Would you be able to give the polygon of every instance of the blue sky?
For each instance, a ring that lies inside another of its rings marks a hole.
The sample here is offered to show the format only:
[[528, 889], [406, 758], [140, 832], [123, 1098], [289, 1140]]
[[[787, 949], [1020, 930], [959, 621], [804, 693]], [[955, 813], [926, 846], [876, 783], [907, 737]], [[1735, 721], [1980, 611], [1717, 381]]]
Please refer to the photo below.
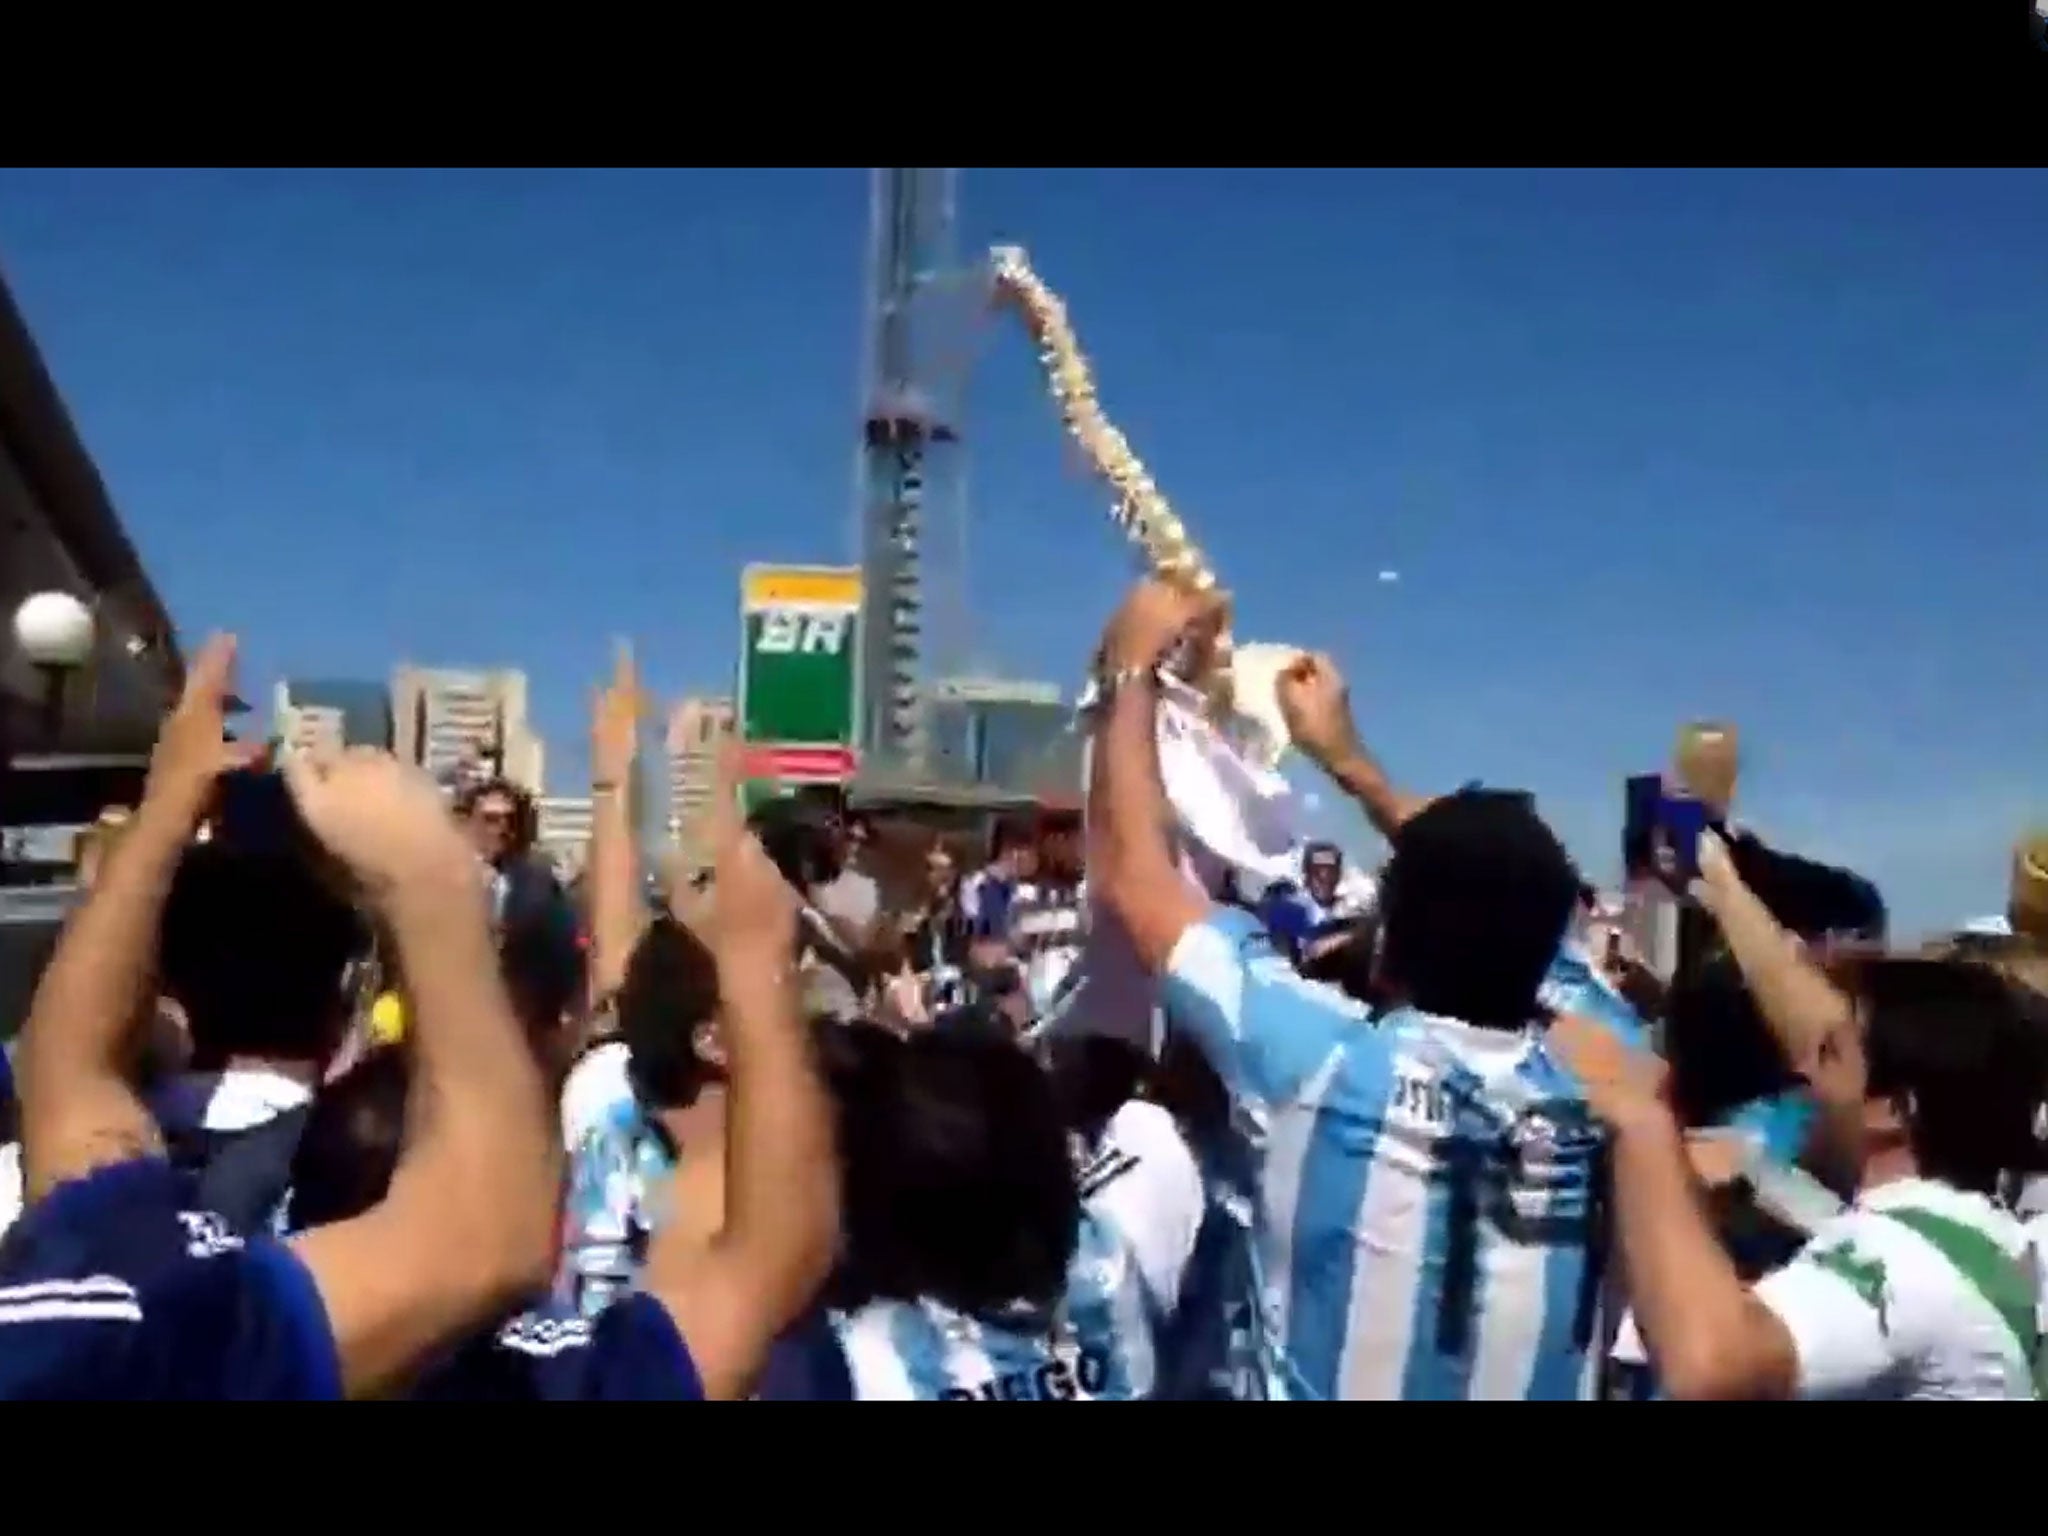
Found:
[[[962, 177], [962, 247], [1019, 239], [1072, 306], [1106, 401], [1238, 592], [1242, 633], [1330, 648], [1348, 668], [1367, 738], [1418, 788], [1474, 777], [1530, 787], [1590, 870], [1611, 873], [1622, 775], [1660, 765], [1679, 719], [1709, 713], [1739, 720], [1750, 752], [1743, 808], [1770, 835], [1871, 871], [1908, 927], [1997, 906], [2005, 850], [2028, 817], [2048, 819], [2048, 693], [2038, 685], [2048, 527], [2048, 184], [2039, 173], [974, 171]], [[188, 639], [219, 623], [244, 634], [248, 687], [279, 674], [382, 676], [394, 661], [525, 666], [560, 790], [582, 772], [585, 698], [615, 633], [634, 637], [660, 690], [721, 688], [731, 673], [741, 563], [849, 557], [866, 177], [860, 172], [0, 172], [0, 258], [125, 519]], [[974, 639], [982, 660], [1071, 683], [1129, 565], [1063, 450], [1022, 336], [992, 324], [964, 331]]]

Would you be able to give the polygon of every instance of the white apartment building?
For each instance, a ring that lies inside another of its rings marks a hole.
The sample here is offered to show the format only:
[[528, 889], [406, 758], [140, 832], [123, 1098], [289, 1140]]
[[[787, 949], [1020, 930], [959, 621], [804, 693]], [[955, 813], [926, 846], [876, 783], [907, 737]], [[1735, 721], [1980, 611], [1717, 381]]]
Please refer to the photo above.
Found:
[[558, 874], [565, 882], [574, 879], [583, 869], [587, 860], [592, 818], [592, 802], [588, 796], [543, 796], [536, 799], [537, 829], [536, 850], [552, 862]]
[[670, 838], [679, 845], [686, 868], [698, 868], [703, 860], [701, 826], [703, 813], [710, 803], [719, 746], [734, 730], [734, 710], [731, 698], [698, 696], [681, 699], [670, 712], [666, 733], [668, 765], [667, 828]]
[[529, 722], [527, 678], [522, 670], [425, 668], [406, 665], [395, 670], [391, 685], [394, 749], [402, 759], [422, 765], [441, 782], [452, 784], [464, 779], [498, 774], [537, 796], [544, 786], [543, 743]]
[[346, 730], [343, 712], [339, 708], [323, 705], [293, 703], [288, 684], [279, 681], [274, 687], [271, 735], [288, 751], [305, 751], [327, 754], [338, 752], [346, 743]]

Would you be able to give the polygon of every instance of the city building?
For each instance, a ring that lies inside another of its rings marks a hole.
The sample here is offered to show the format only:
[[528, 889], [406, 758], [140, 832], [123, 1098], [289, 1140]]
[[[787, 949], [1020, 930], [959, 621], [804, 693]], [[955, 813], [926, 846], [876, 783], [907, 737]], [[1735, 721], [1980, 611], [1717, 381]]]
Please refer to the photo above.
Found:
[[392, 695], [387, 686], [373, 681], [341, 679], [293, 679], [278, 682], [273, 693], [272, 734], [280, 740], [291, 739], [293, 718], [299, 710], [310, 708], [332, 716], [336, 724], [336, 740], [346, 745], [391, 748], [393, 740]]
[[1078, 791], [1078, 736], [1071, 729], [1071, 715], [1056, 684], [985, 677], [955, 677], [939, 679], [931, 687], [927, 715], [927, 752], [934, 778], [943, 783], [1039, 793]]
[[522, 670], [427, 668], [405, 665], [395, 670], [389, 691], [394, 751], [401, 759], [421, 765], [443, 783], [451, 785], [479, 777], [499, 775], [537, 796], [544, 786], [544, 747], [529, 720], [527, 679]]
[[332, 755], [347, 745], [345, 718], [340, 710], [320, 705], [288, 705], [274, 713], [273, 736], [287, 751]]
[[592, 819], [592, 802], [588, 796], [540, 796], [535, 803], [537, 822], [536, 851], [549, 860], [564, 881], [573, 880], [583, 869], [587, 859]]
[[667, 825], [669, 837], [679, 845], [686, 868], [700, 867], [705, 857], [701, 832], [704, 813], [711, 801], [718, 749], [734, 730], [734, 708], [731, 698], [697, 696], [681, 699], [670, 712], [665, 737], [668, 765]]

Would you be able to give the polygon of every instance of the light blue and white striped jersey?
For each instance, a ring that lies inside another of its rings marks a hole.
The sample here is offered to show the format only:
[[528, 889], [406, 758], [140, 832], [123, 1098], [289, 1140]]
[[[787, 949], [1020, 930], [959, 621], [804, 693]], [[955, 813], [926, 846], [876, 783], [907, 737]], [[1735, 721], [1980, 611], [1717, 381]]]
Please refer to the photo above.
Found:
[[1630, 1045], [1648, 1049], [1650, 1044], [1650, 1030], [1632, 1006], [1597, 973], [1581, 944], [1567, 940], [1554, 959], [1539, 994], [1539, 1003], [1554, 1012], [1576, 1014], [1606, 1025]]
[[875, 1302], [850, 1314], [832, 1312], [831, 1320], [856, 1400], [1119, 1400], [1149, 1397], [1155, 1378], [1154, 1325], [1134, 1254], [1105, 1221], [1084, 1214], [1064, 1299], [1051, 1315], [1027, 1314], [1004, 1320], [971, 1318], [935, 1303]]
[[635, 1283], [651, 1232], [659, 1223], [675, 1163], [667, 1146], [650, 1124], [632, 1091], [626, 1068], [629, 1053], [623, 1042], [612, 1041], [593, 1049], [571, 1072], [562, 1097], [567, 1166], [561, 1216], [560, 1246], [553, 1295], [585, 1318], [595, 1318]]
[[1376, 1019], [1338, 992], [1300, 979], [1249, 914], [1221, 908], [1181, 937], [1167, 969], [1165, 996], [1172, 1022], [1198, 1038], [1231, 1093], [1236, 1123], [1254, 1158], [1253, 1264], [1261, 1365], [1267, 1396], [1294, 1399], [1575, 1399], [1592, 1395], [1598, 1358], [1600, 1133], [1577, 1082], [1546, 1050], [1536, 1029], [1507, 1034], [1403, 1009]]

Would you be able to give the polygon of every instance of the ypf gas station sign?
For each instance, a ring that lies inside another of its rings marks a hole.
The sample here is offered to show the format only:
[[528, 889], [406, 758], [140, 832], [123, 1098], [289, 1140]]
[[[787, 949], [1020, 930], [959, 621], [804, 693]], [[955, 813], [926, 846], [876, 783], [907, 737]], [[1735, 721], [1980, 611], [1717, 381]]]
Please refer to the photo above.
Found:
[[858, 568], [750, 565], [742, 573], [742, 637], [737, 709], [751, 799], [778, 785], [845, 782], [856, 769], [861, 581]]

